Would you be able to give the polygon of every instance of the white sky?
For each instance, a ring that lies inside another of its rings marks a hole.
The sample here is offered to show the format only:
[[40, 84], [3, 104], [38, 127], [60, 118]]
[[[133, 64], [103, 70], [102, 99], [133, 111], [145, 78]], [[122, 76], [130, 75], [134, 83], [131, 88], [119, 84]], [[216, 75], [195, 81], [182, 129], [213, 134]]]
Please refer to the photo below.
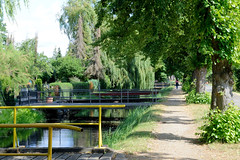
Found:
[[38, 34], [38, 52], [44, 52], [45, 56], [52, 57], [54, 48], [60, 47], [63, 55], [65, 55], [68, 44], [68, 39], [66, 35], [60, 29], [59, 24], [57, 20], [57, 14], [59, 14], [62, 6], [67, 0], [29, 0], [29, 4], [28, 7], [22, 6], [21, 10], [16, 12], [15, 21], [10, 20], [7, 18], [5, 18], [5, 22], [7, 26], [8, 33], [13, 35], [16, 43], [21, 42], [28, 38], [34, 38], [36, 33]]

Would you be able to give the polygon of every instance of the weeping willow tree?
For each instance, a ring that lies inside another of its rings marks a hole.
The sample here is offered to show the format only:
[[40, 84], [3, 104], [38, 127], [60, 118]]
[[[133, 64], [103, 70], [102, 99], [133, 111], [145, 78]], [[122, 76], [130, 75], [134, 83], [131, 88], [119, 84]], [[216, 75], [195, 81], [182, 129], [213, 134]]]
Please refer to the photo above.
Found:
[[127, 70], [123, 67], [121, 67], [115, 63], [115, 61], [108, 57], [106, 53], [103, 52], [101, 57], [104, 68], [103, 69], [103, 78], [101, 81], [101, 86], [104, 88], [120, 88], [118, 89], [127, 88], [132, 88], [131, 80], [130, 79]]
[[102, 81], [102, 86], [104, 86], [104, 88], [111, 88], [132, 89], [149, 89], [153, 88], [155, 79], [153, 66], [152, 68], [151, 63], [151, 62], [149, 58], [146, 59], [144, 56], [139, 55], [133, 58], [128, 64], [126, 60], [121, 60], [120, 62], [116, 63], [114, 59], [109, 58], [105, 53], [103, 54], [102, 55], [102, 60], [104, 68], [104, 77]]
[[151, 66], [151, 62], [149, 58], [145, 58], [144, 56], [139, 55], [135, 57], [128, 66], [129, 70], [129, 76], [133, 84], [132, 83], [132, 88], [141, 89], [150, 89], [154, 87], [155, 75], [155, 73], [153, 67]]

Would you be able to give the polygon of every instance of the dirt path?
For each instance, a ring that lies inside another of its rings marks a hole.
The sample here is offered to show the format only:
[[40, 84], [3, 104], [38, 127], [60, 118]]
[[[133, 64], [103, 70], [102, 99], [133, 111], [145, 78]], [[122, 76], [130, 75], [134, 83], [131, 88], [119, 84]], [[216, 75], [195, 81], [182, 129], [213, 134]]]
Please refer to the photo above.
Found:
[[194, 123], [194, 121], [189, 114], [185, 101], [185, 97], [181, 89], [174, 89], [168, 97], [167, 101], [163, 102], [159, 107], [163, 110], [161, 116], [161, 121], [158, 125], [153, 132], [156, 138], [150, 141], [148, 148], [151, 150], [147, 153], [140, 153], [135, 157], [131, 159], [155, 159], [159, 160], [163, 159], [164, 160], [168, 159], [181, 160], [189, 160], [210, 159], [209, 154], [207, 147], [199, 144], [195, 135], [196, 130], [196, 126]]

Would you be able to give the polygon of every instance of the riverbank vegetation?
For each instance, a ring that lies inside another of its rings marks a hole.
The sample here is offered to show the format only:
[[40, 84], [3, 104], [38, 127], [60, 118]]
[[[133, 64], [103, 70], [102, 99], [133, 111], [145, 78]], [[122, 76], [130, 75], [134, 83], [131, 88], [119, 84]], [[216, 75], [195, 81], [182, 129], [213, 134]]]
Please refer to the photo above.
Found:
[[[156, 105], [154, 105], [150, 107], [143, 107], [139, 106], [139, 107], [130, 111], [125, 120], [121, 122], [119, 126], [112, 133], [111, 129], [109, 132], [104, 133], [104, 138], [103, 143], [107, 145], [112, 148], [116, 149], [130, 152], [143, 151], [147, 151], [147, 147], [146, 147], [149, 141], [148, 140], [152, 138], [154, 138], [152, 134], [152, 130], [157, 124], [160, 120], [159, 115], [161, 113], [161, 109]], [[170, 87], [164, 88], [161, 92], [163, 100], [164, 96], [168, 95], [173, 88], [171, 85]]]
[[[217, 115], [212, 115], [214, 116], [212, 120], [210, 121], [213, 123], [205, 123], [206, 118], [208, 117], [210, 105], [204, 104], [189, 104], [187, 107], [190, 112], [195, 120], [197, 127], [201, 127], [195, 132], [200, 133], [207, 134], [210, 136], [206, 136], [210, 139], [207, 140], [213, 139], [212, 138], [216, 140], [216, 135], [218, 140], [214, 142], [209, 144], [209, 143], [206, 144], [207, 146], [211, 151], [211, 153], [214, 153], [215, 157], [221, 157], [221, 159], [237, 159], [239, 158], [239, 154], [238, 150], [240, 149], [240, 144], [238, 143], [230, 143], [232, 144], [226, 143], [221, 143], [225, 141], [223, 140], [229, 136], [228, 140], [235, 140], [231, 138], [238, 129], [235, 129], [232, 133], [228, 132], [231, 131], [233, 127], [237, 126], [230, 121], [227, 122], [228, 119], [234, 118], [234, 116], [238, 111], [233, 111], [231, 108], [227, 113], [234, 112], [233, 114], [228, 114], [222, 115], [224, 114], [219, 112]], [[206, 129], [208, 127], [210, 130], [207, 132], [203, 131], [203, 125]], [[213, 130], [210, 129], [211, 127], [216, 127], [215, 129], [212, 128]], [[238, 120], [240, 118], [237, 118], [234, 121]], [[228, 135], [224, 138], [223, 137], [224, 135]], [[225, 129], [229, 131], [224, 131]], [[239, 124], [239, 121], [236, 123]], [[220, 128], [218, 129], [216, 128], [218, 127]], [[218, 133], [213, 133], [216, 132]], [[238, 116], [239, 117], [239, 113]]]
[[[18, 109], [17, 112], [17, 124], [24, 123], [35, 123], [44, 122], [45, 120], [43, 113], [37, 110], [25, 109]], [[0, 131], [0, 136], [2, 139], [0, 145], [0, 147], [8, 147], [12, 146], [13, 142], [12, 143], [13, 137], [13, 129], [7, 128], [1, 128]], [[0, 109], [0, 124], [12, 124], [13, 122], [14, 116], [13, 118], [14, 112], [13, 114], [13, 109]], [[18, 140], [20, 141], [24, 139], [24, 140], [29, 136], [30, 136], [33, 131], [37, 129], [24, 129], [20, 128], [18, 129], [17, 130]]]

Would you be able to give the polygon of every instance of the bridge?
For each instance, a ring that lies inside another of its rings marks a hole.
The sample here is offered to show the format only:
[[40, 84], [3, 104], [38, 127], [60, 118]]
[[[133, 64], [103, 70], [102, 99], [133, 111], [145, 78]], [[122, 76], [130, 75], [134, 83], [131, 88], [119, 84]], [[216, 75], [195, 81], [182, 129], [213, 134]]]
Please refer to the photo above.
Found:
[[[70, 105], [53, 105], [49, 106], [2, 106], [1, 109], [14, 109], [14, 115], [13, 124], [0, 124], [0, 128], [13, 128], [13, 147], [9, 149], [0, 149], [0, 159], [19, 159], [14, 156], [21, 156], [21, 159], [32, 159], [36, 160], [41, 159], [45, 159], [49, 160], [56, 159], [70, 159], [68, 160], [77, 159], [100, 159], [104, 160], [109, 159], [114, 159], [112, 158], [118, 159], [118, 155], [111, 150], [103, 146], [102, 139], [102, 108], [123, 108], [126, 106], [124, 105]], [[94, 108], [99, 110], [98, 122], [94, 123], [45, 123], [23, 124], [17, 124], [17, 110], [22, 109], [54, 109], [73, 108], [71, 109], [89, 108], [93, 109]], [[77, 126], [83, 126], [84, 125], [98, 125], [98, 146], [93, 149], [72, 148], [68, 148], [62, 149], [52, 148], [52, 139], [53, 135], [52, 132], [53, 128], [62, 128], [74, 130], [79, 132], [83, 129]], [[39, 148], [33, 149], [27, 149], [19, 148], [18, 144], [16, 128], [48, 128], [48, 149], [44, 148], [40, 149]], [[36, 153], [30, 153], [34, 151]]]
[[124, 104], [127, 106], [151, 105], [158, 102], [162, 99], [159, 95], [161, 91], [158, 89], [145, 90], [131, 89], [123, 89], [119, 90], [115, 89], [92, 90], [88, 89], [75, 89], [67, 90], [61, 89], [57, 90], [37, 91], [29, 89], [23, 89], [20, 93], [18, 100], [18, 105], [68, 105], [70, 104], [75, 105], [94, 104], [92, 105], [101, 104], [106, 104], [106, 105], [114, 103], [115, 104]]

